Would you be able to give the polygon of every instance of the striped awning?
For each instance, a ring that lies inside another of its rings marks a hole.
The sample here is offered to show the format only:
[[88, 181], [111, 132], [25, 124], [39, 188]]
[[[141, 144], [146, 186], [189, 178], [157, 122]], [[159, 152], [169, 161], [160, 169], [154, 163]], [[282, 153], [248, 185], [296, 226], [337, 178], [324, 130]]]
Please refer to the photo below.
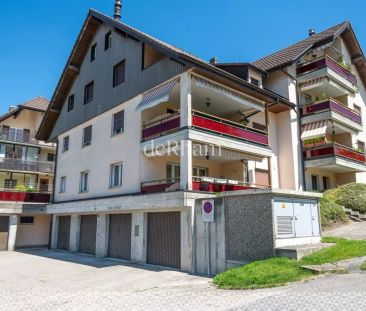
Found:
[[151, 90], [143, 94], [142, 100], [141, 101], [136, 108], [136, 111], [142, 111], [146, 109], [168, 101], [171, 93], [176, 84], [179, 82], [179, 78], [170, 81]]
[[328, 120], [322, 120], [324, 121], [320, 121], [312, 123], [306, 124], [303, 128], [301, 136], [302, 141], [303, 140], [307, 140], [326, 136], [326, 132], [328, 124]]
[[247, 108], [253, 108], [260, 111], [264, 111], [264, 106], [262, 102], [253, 98], [249, 96], [247, 96], [234, 90], [220, 85], [211, 81], [198, 77], [195, 76], [194, 79], [197, 86], [203, 88], [209, 89], [234, 101], [240, 104], [241, 104]]

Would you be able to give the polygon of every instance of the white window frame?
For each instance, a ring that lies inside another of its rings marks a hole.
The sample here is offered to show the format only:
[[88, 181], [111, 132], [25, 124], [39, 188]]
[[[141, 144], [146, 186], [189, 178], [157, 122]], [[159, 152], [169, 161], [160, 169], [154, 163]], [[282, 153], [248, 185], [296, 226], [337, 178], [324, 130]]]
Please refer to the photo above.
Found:
[[[63, 152], [67, 152], [69, 150], [70, 142], [70, 136], [66, 136], [63, 138], [62, 151]], [[67, 138], [68, 140], [67, 148], [65, 148], [65, 142]]]
[[[90, 175], [90, 171], [88, 170], [80, 173], [80, 193], [85, 193], [89, 192]], [[87, 173], [87, 183], [85, 188], [84, 181], [84, 177]]]
[[[123, 167], [123, 163], [121, 162], [117, 162], [119, 163], [115, 163], [111, 164], [110, 169], [110, 176], [109, 187], [112, 188], [121, 188], [122, 186]], [[116, 184], [114, 184], [115, 180], [115, 169], [117, 167], [119, 167], [118, 175], [119, 173], [118, 179], [118, 183]]]
[[61, 176], [60, 179], [59, 193], [65, 193], [66, 191], [66, 176]]

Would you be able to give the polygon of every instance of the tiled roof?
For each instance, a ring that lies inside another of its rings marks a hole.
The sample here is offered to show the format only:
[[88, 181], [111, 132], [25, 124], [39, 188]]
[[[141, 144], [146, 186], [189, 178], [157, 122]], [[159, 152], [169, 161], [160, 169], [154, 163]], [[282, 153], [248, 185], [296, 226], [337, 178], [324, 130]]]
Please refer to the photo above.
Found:
[[20, 105], [20, 107], [24, 107], [29, 109], [33, 109], [37, 110], [46, 111], [48, 107], [49, 103], [49, 101], [45, 98], [40, 96], [38, 97], [27, 101]]
[[296, 61], [312, 48], [313, 48], [329, 41], [332, 41], [340, 35], [350, 24], [348, 21], [346, 21], [319, 33], [307, 38], [288, 47], [256, 61], [251, 64], [265, 71], [269, 71], [289, 65]]

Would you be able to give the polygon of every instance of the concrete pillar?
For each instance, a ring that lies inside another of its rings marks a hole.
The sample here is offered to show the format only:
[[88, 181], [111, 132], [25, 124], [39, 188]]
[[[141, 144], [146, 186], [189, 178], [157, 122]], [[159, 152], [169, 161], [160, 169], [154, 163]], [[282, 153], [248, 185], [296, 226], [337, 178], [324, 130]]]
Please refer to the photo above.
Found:
[[191, 118], [192, 110], [192, 78], [190, 72], [186, 72], [181, 75], [180, 82], [180, 126], [183, 127], [191, 127], [192, 125], [192, 116]]
[[180, 182], [180, 189], [183, 190], [192, 190], [192, 141], [190, 140], [183, 140], [181, 141], [180, 152], [180, 175], [181, 173]]
[[79, 251], [80, 231], [80, 223], [81, 217], [78, 215], [71, 215], [70, 228], [70, 236], [69, 245], [70, 251], [74, 252], [78, 252]]
[[147, 214], [142, 212], [132, 213], [131, 240], [131, 262], [142, 264], [146, 264], [147, 250]]
[[51, 237], [51, 241], [50, 245], [51, 249], [57, 249], [58, 233], [59, 217], [55, 215], [52, 215], [52, 222]]
[[180, 213], [181, 241], [181, 270], [190, 273], [194, 273], [193, 254], [193, 224], [194, 210], [194, 206], [187, 208], [187, 210]]
[[108, 248], [108, 239], [109, 219], [109, 215], [103, 214], [98, 214], [97, 217], [96, 239], [96, 257], [99, 258], [103, 258], [107, 256]]
[[8, 251], [14, 251], [15, 249], [16, 238], [17, 232], [18, 218], [19, 217], [15, 214], [9, 216], [9, 223], [8, 242]]

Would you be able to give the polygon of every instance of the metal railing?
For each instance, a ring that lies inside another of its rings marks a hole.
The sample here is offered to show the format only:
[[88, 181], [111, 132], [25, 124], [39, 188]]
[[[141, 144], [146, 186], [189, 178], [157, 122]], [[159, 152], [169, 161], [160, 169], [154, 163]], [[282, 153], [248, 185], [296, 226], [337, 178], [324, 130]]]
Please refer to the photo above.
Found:
[[36, 139], [36, 133], [19, 129], [0, 126], [0, 141], [7, 141], [11, 142], [24, 143], [38, 145], [49, 145], [54, 147], [57, 145], [54, 143], [47, 144], [43, 141], [40, 141]]
[[54, 162], [42, 161], [31, 161], [19, 159], [9, 158], [0, 158], [0, 169], [5, 170], [27, 171], [30, 172], [39, 172], [44, 173], [53, 174], [54, 170]]
[[36, 183], [17, 183], [17, 180], [13, 180], [11, 181], [0, 182], [0, 191], [13, 192], [19, 192], [40, 193], [51, 193], [53, 189], [53, 187], [52, 183], [45, 185], [40, 184]]

